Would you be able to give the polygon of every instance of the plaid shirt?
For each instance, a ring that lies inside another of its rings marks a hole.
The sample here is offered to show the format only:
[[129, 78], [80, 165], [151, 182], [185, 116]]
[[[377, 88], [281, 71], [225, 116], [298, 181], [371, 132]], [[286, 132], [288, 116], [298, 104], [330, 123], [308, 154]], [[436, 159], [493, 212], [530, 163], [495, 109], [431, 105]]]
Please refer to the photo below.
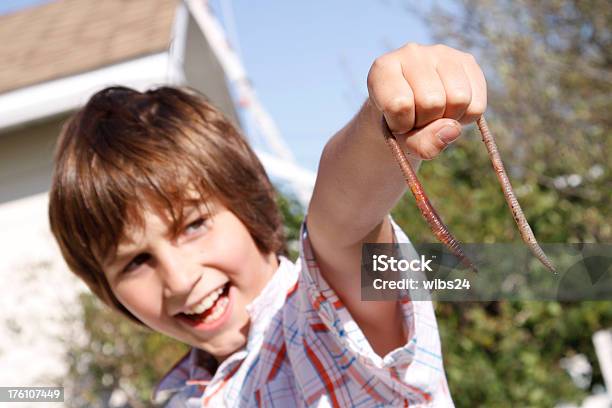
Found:
[[[193, 348], [164, 377], [154, 391], [153, 401], [160, 405], [165, 403], [167, 407], [354, 407], [453, 407], [443, 367], [438, 330], [431, 301], [400, 301], [408, 334], [408, 343], [382, 357], [374, 352], [364, 335], [340, 300], [322, 277], [312, 252], [306, 229], [303, 224], [300, 242], [300, 259], [294, 264], [282, 256], [279, 268], [257, 298], [246, 308], [252, 321], [246, 346], [225, 359], [212, 376], [197, 359], [208, 354]], [[397, 243], [410, 243], [401, 229], [393, 222]]]

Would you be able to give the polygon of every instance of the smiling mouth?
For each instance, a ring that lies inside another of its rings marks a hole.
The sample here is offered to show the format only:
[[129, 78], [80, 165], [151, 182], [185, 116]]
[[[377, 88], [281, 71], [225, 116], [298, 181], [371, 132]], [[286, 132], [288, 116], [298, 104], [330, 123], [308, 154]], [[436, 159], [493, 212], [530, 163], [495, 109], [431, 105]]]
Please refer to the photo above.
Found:
[[223, 289], [219, 296], [209, 308], [201, 313], [191, 314], [187, 314], [182, 312], [175, 315], [177, 317], [188, 319], [194, 322], [200, 322], [202, 321], [206, 323], [215, 320], [221, 316], [225, 310], [229, 302], [228, 295], [231, 284], [229, 281], [222, 287]]

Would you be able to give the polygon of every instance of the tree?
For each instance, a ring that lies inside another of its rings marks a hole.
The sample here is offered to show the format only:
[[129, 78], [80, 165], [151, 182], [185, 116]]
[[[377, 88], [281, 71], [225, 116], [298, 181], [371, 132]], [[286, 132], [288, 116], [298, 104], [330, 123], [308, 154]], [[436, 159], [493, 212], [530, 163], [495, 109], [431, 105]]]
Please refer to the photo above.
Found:
[[[606, 1], [554, 0], [543, 2], [535, 0], [450, 0], [425, 10], [407, 6], [410, 11], [419, 13], [432, 30], [435, 40], [472, 53], [483, 68], [488, 83], [489, 103], [486, 115], [518, 197], [536, 236], [542, 242], [610, 242], [612, 238], [612, 173], [608, 165], [612, 152], [609, 109], [612, 96], [612, 37], [610, 31], [612, 10]], [[559, 365], [560, 358], [577, 353], [585, 353], [592, 364], [597, 363], [590, 338], [595, 330], [612, 326], [612, 301], [563, 304], [556, 302], [504, 302], [492, 304], [440, 303], [437, 308], [450, 387], [457, 406], [551, 406], [562, 401], [579, 400], [585, 393], [575, 387]], [[479, 136], [473, 130], [436, 160], [422, 164], [420, 174], [426, 191], [455, 236], [466, 242], [503, 242], [520, 240]], [[434, 242], [409, 193], [394, 211], [394, 217], [405, 229], [413, 242]], [[596, 367], [593, 383], [603, 382]]]

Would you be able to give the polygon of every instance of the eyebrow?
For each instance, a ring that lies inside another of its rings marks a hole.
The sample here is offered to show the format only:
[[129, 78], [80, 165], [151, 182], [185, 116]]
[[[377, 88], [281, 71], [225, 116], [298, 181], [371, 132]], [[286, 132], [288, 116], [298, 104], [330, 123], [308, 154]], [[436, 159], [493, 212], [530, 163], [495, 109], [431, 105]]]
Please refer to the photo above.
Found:
[[137, 248], [125, 251], [122, 255], [118, 249], [110, 256], [108, 258], [104, 263], [103, 261], [103, 266], [106, 269], [112, 269], [110, 270], [118, 269], [120, 270], [125, 262], [134, 256], [134, 253], [137, 252]]
[[[108, 259], [103, 264], [106, 268], [115, 269], [117, 265], [121, 266], [127, 261], [135, 256], [140, 251], [138, 245], [133, 245], [134, 248], [127, 247], [129, 249], [121, 251], [121, 243], [119, 243], [113, 255], [108, 257]], [[213, 204], [209, 201], [202, 202], [202, 200], [195, 199], [191, 200], [187, 200], [182, 212], [183, 212], [182, 216], [183, 220], [189, 219], [196, 212], [201, 214], [206, 213], [211, 214], [212, 212]], [[166, 228], [164, 235], [171, 236], [171, 228]]]

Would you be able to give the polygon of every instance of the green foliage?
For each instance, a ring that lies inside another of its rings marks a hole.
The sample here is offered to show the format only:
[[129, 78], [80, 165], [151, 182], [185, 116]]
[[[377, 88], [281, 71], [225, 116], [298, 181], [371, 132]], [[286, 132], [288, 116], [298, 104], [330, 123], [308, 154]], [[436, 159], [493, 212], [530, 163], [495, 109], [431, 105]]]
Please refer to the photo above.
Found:
[[[612, 173], [609, 168], [612, 146], [609, 110], [612, 92], [610, 30], [612, 15], [607, 1], [554, 0], [548, 1], [463, 0], [446, 2], [447, 9], [436, 7], [426, 11], [412, 9], [423, 17], [439, 42], [473, 53], [483, 68], [488, 81], [489, 101], [486, 117], [499, 146], [516, 193], [536, 236], [542, 242], [610, 242], [612, 238]], [[552, 406], [563, 401], [580, 401], [585, 395], [558, 365], [561, 358], [583, 352], [594, 366], [593, 384], [602, 384], [591, 338], [596, 330], [612, 327], [612, 301], [565, 304], [554, 302], [440, 303], [436, 306], [450, 388], [457, 406]], [[419, 173], [432, 202], [456, 237], [463, 242], [511, 242], [520, 238], [476, 130], [472, 128], [463, 138], [434, 161], [423, 163]], [[414, 242], [435, 242], [434, 238], [415, 205], [409, 193], [392, 214]]]
[[304, 209], [296, 198], [291, 192], [281, 191], [277, 196], [277, 204], [283, 217], [285, 229], [285, 236], [287, 243], [288, 255], [291, 260], [295, 261], [299, 255], [299, 239], [300, 227], [303, 220]]
[[[583, 353], [596, 368], [592, 384], [603, 383], [590, 337], [595, 331], [612, 326], [612, 302], [589, 302], [570, 304], [532, 301], [528, 302], [470, 303], [437, 303], [436, 308], [450, 389], [457, 406], [532, 406], [549, 407], [563, 401], [578, 401], [585, 397], [585, 392], [577, 388], [558, 364], [561, 358]], [[436, 160], [421, 165], [420, 176], [432, 202], [457, 238], [465, 242], [490, 242], [520, 240], [515, 226], [487, 157], [485, 148], [475, 135], [470, 134]], [[569, 217], [557, 205], [560, 200], [554, 191], [537, 186], [527, 194], [520, 195], [519, 198], [536, 235], [543, 241], [568, 241], [576, 229], [572, 224], [579, 216]], [[435, 242], [434, 238], [409, 192], [392, 213], [414, 242]], [[573, 211], [585, 212], [576, 206], [572, 206]]]
[[[455, 403], [458, 407], [477, 406], [512, 406], [551, 407], [563, 401], [579, 402], [586, 394], [577, 388], [559, 364], [559, 359], [579, 353], [584, 353], [592, 364], [597, 361], [591, 341], [591, 336], [596, 330], [612, 325], [612, 308], [609, 302], [586, 302], [570, 305], [553, 302], [499, 302], [484, 304], [439, 303], [436, 308], [449, 384]], [[603, 380], [596, 366], [592, 382], [602, 384]]]
[[187, 346], [163, 335], [138, 326], [116, 312], [112, 311], [91, 294], [83, 294], [80, 300], [81, 308], [72, 318], [82, 321], [87, 338], [80, 342], [73, 337], [68, 339], [70, 350], [68, 360], [69, 369], [68, 378], [61, 381], [71, 383], [72, 395], [66, 395], [65, 400], [70, 407], [106, 407], [114, 389], [120, 389], [127, 395], [129, 406], [136, 407], [150, 406], [149, 398], [155, 385], [167, 370], [188, 350]]

